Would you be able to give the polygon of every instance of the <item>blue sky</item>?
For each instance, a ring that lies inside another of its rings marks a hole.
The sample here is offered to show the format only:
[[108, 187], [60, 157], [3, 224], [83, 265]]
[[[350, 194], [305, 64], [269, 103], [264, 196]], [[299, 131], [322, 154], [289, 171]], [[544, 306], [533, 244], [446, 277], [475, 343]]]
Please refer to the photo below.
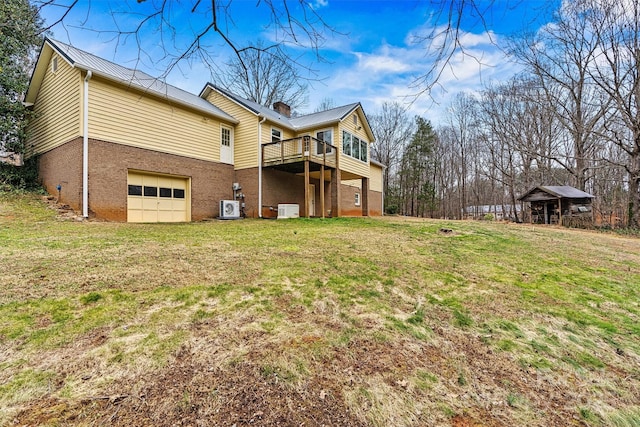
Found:
[[[316, 56], [307, 49], [291, 46], [290, 51], [301, 63], [315, 70], [310, 86], [309, 102], [300, 112], [312, 112], [324, 98], [329, 98], [337, 105], [360, 101], [368, 114], [375, 114], [384, 101], [395, 101], [406, 104], [412, 114], [418, 114], [437, 123], [442, 120], [442, 112], [458, 92], [480, 90], [484, 84], [507, 79], [520, 70], [498, 47], [508, 37], [526, 29], [532, 31], [545, 24], [551, 10], [559, 4], [559, 0], [476, 0], [478, 8], [483, 11], [484, 23], [471, 9], [466, 9], [461, 21], [463, 42], [467, 55], [455, 54], [431, 95], [413, 96], [423, 88], [414, 84], [431, 66], [433, 57], [424, 43], [417, 42], [421, 36], [442, 25], [448, 12], [440, 14], [435, 0], [310, 0], [313, 8], [336, 33], [326, 33], [325, 41], [319, 53], [325, 61], [318, 62]], [[167, 59], [159, 41], [164, 40], [170, 55], [178, 55], [211, 20], [208, 1], [204, 1], [192, 12], [195, 1], [169, 2], [171, 23], [175, 26], [175, 33], [157, 31], [157, 22], [149, 22], [139, 33], [139, 37], [115, 37], [117, 29], [126, 31], [137, 27], [143, 17], [148, 15], [157, 0], [137, 1], [81, 0], [66, 18], [63, 24], [52, 28], [54, 38], [125, 66], [138, 67], [152, 75], [160, 76], [166, 69]], [[228, 29], [229, 37], [240, 45], [260, 39], [271, 41], [279, 39], [269, 22], [265, 0], [233, 0], [228, 8], [233, 22], [222, 22]], [[211, 77], [212, 69], [195, 57], [181, 62], [167, 77], [167, 82], [197, 94]], [[221, 66], [233, 53], [218, 35], [213, 34], [203, 40], [212, 61]], [[42, 16], [50, 23], [57, 19], [63, 9], [47, 5]], [[295, 17], [299, 15], [300, 7], [291, 7]]]

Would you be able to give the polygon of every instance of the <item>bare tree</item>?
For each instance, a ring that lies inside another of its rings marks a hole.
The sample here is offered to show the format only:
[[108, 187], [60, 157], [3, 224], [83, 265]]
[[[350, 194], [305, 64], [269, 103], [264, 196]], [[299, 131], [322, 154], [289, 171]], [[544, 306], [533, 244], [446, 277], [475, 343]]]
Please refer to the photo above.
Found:
[[[93, 17], [90, 3], [83, 3], [76, 0], [33, 0], [33, 4], [42, 12], [46, 9], [55, 17], [44, 30], [49, 30], [58, 25], [68, 28], [70, 12], [79, 10], [85, 14], [83, 28], [109, 36], [120, 46], [134, 42], [138, 48], [138, 61], [149, 62], [163, 68], [162, 78], [166, 77], [174, 68], [200, 60], [213, 70], [219, 70], [221, 45], [229, 48], [242, 68], [249, 69], [246, 59], [251, 59], [252, 55], [242, 55], [247, 51], [268, 51], [274, 46], [295, 46], [315, 53], [318, 59], [322, 59], [320, 52], [328, 34], [338, 34], [332, 27], [328, 25], [314, 6], [305, 0], [264, 0], [255, 2], [255, 13], [240, 16], [235, 8], [233, 0], [219, 0], [183, 2], [173, 2], [166, 0], [153, 1], [139, 0], [133, 4], [129, 2], [114, 2], [110, 4], [112, 18], [111, 22], [98, 21]], [[233, 32], [241, 19], [253, 19], [254, 16], [266, 17], [267, 22], [265, 29], [270, 31], [273, 38], [273, 45], [258, 46], [251, 42], [245, 42]], [[296, 58], [289, 56], [290, 62], [295, 62]]]
[[392, 190], [393, 183], [397, 176], [398, 172], [398, 165], [405, 147], [409, 142], [413, 134], [415, 122], [411, 119], [406, 110], [406, 107], [397, 102], [384, 102], [380, 111], [370, 116], [370, 123], [375, 136], [376, 141], [372, 148], [372, 157], [386, 167], [386, 173], [384, 177], [383, 187], [386, 198], [391, 201], [396, 194]]
[[300, 74], [299, 69], [290, 61], [289, 57], [280, 46], [274, 45], [267, 48], [263, 41], [258, 41], [253, 48], [243, 50], [227, 64], [225, 73], [221, 73], [213, 76], [214, 82], [228, 90], [269, 108], [277, 101], [281, 101], [295, 109], [305, 106], [308, 100], [308, 86]]
[[314, 111], [315, 112], [320, 112], [328, 110], [336, 107], [334, 100], [331, 98], [326, 97], [321, 100], [321, 101], [317, 106]]
[[594, 65], [598, 47], [593, 38], [589, 36], [585, 16], [573, 2], [565, 2], [562, 9], [555, 14], [555, 21], [537, 33], [523, 38], [514, 44], [512, 51], [523, 64], [528, 67], [547, 97], [546, 103], [552, 106], [564, 128], [568, 132], [570, 145], [565, 152], [566, 157], [557, 156], [553, 159], [573, 175], [577, 187], [584, 190], [589, 177], [590, 164], [598, 147], [598, 133], [603, 129], [605, 113], [608, 109], [609, 101], [594, 84], [588, 70]]
[[516, 77], [509, 82], [489, 88], [483, 93], [481, 105], [481, 126], [485, 134], [483, 140], [489, 153], [492, 170], [490, 174], [491, 178], [499, 181], [507, 189], [509, 204], [515, 206], [517, 195], [537, 184], [551, 183], [552, 169], [551, 159], [555, 150], [555, 140], [559, 132], [560, 125], [553, 110], [553, 106], [547, 103], [547, 98], [542, 90], [528, 78]]
[[467, 206], [468, 202], [469, 192], [468, 184], [470, 180], [470, 171], [473, 159], [471, 155], [474, 146], [477, 142], [475, 133], [477, 129], [476, 114], [477, 100], [471, 95], [460, 92], [454, 99], [449, 109], [449, 126], [454, 143], [456, 156], [454, 164], [449, 165], [457, 172], [457, 190], [459, 194], [459, 204], [458, 209], [461, 216]]
[[[640, 227], [640, 0], [629, 0], [622, 2], [610, 2], [594, 0], [585, 0], [577, 3], [577, 8], [586, 15], [598, 47], [597, 59], [589, 71], [595, 82], [612, 100], [612, 108], [607, 111], [604, 136], [627, 155], [627, 160], [622, 165], [629, 175], [629, 226]], [[612, 158], [611, 163], [617, 163]]]

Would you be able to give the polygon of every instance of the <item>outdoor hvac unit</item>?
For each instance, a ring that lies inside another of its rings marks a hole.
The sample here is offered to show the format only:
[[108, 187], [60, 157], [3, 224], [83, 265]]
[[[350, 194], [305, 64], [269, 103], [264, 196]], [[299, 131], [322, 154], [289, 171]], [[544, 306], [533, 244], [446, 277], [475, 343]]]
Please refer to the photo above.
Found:
[[220, 200], [220, 219], [236, 219], [240, 218], [240, 210], [239, 201], [235, 200]]
[[278, 219], [299, 218], [299, 204], [278, 204]]

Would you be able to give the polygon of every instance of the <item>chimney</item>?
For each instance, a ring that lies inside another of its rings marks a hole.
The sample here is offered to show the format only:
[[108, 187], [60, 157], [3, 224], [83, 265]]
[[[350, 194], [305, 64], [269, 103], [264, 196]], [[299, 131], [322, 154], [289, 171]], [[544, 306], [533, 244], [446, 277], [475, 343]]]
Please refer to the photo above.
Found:
[[280, 101], [273, 103], [273, 109], [279, 113], [280, 114], [288, 118], [292, 117], [291, 116], [291, 110], [290, 106]]

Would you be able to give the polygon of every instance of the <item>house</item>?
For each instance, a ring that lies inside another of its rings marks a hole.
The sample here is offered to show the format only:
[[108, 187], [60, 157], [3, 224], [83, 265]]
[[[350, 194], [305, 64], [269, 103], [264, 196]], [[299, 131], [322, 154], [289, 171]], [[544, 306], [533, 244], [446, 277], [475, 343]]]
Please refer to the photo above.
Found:
[[488, 215], [492, 215], [494, 219], [498, 221], [507, 220], [515, 220], [516, 212], [519, 216], [521, 210], [520, 206], [516, 205], [474, 205], [472, 206], [467, 206], [463, 212], [465, 218], [478, 219], [486, 219]]
[[277, 102], [272, 110], [208, 83], [198, 96], [164, 83], [145, 73], [124, 67], [55, 40], [45, 39], [25, 99], [36, 115], [28, 127], [27, 156], [38, 156], [40, 178], [46, 190], [84, 215], [116, 221], [147, 222], [191, 221], [220, 216], [220, 200], [236, 200], [248, 217], [272, 217], [280, 204], [298, 205], [301, 216], [382, 215], [382, 165], [370, 160], [370, 146], [374, 138], [362, 106], [357, 103], [299, 117], [291, 117], [288, 106]]
[[592, 200], [595, 196], [570, 186], [538, 186], [533, 188], [517, 199], [520, 201], [530, 203], [530, 217], [531, 223], [544, 224], [561, 224], [567, 226], [585, 226], [593, 223]]

